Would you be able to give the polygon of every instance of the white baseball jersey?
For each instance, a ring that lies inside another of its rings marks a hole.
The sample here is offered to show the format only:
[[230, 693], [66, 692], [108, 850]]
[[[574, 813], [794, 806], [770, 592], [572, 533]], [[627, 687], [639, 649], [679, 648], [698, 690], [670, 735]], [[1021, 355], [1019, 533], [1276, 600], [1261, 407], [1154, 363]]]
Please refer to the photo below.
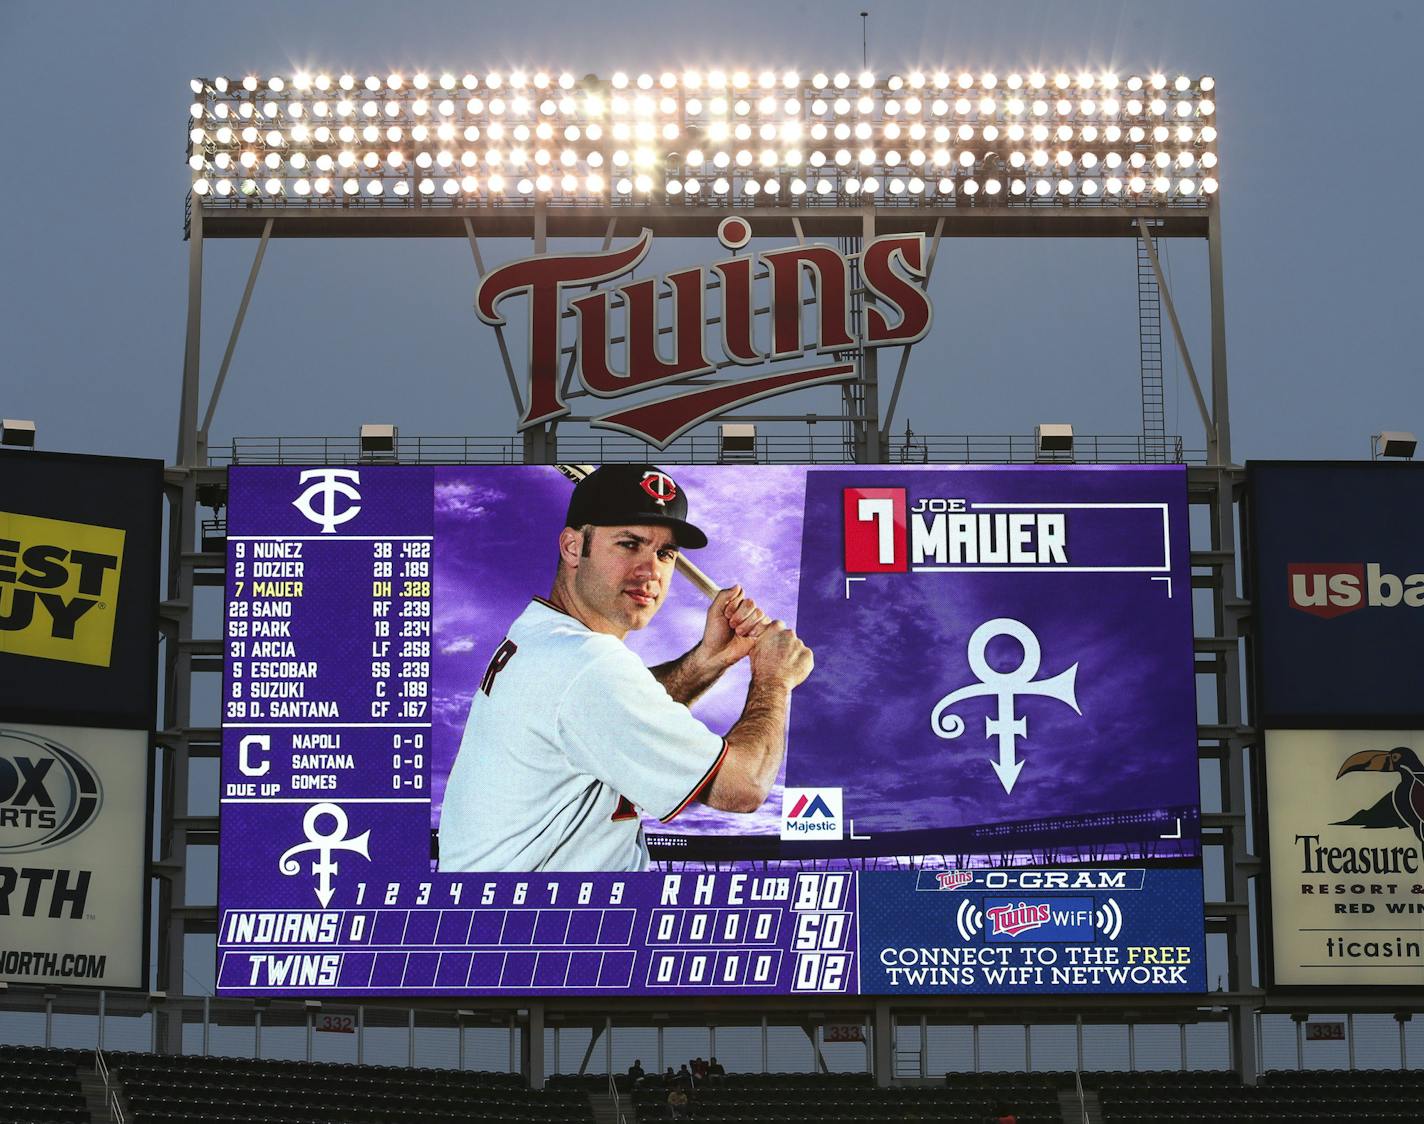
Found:
[[462, 741], [445, 790], [439, 831], [441, 871], [634, 871], [646, 869], [649, 861], [638, 809], [670, 821], [707, 787], [725, 757], [726, 743], [671, 697], [638, 657], [617, 638], [594, 631], [542, 599], [535, 599], [511, 626], [474, 695]]

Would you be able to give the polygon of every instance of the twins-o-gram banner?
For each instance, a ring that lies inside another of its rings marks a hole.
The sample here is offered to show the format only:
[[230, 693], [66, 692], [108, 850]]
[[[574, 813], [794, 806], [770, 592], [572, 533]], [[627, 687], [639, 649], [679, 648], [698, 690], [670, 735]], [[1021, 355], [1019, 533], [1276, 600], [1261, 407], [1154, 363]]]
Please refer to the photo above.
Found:
[[147, 964], [147, 866], [149, 766], [147, 732], [139, 731], [0, 723], [0, 981], [112, 988], [145, 986]]
[[152, 728], [156, 678], [157, 592], [162, 465], [160, 461], [29, 452], [0, 452], [0, 721], [32, 721], [142, 729]]
[[1253, 589], [1257, 627], [1258, 712], [1264, 726], [1415, 726], [1424, 722], [1424, 525], [1417, 516], [1424, 507], [1424, 465], [1400, 462], [1254, 462], [1248, 465]]
[[233, 468], [230, 475], [218, 984], [225, 994], [709, 993], [960, 993], [1200, 991], [1204, 980], [1198, 798], [1184, 471], [1176, 468], [962, 468], [646, 467], [632, 475], [644, 513], [683, 498], [709, 545], [684, 551], [723, 588], [735, 583], [810, 645], [816, 666], [791, 697], [786, 757], [768, 798], [755, 810], [720, 811], [703, 802], [749, 694], [748, 658], [740, 658], [688, 707], [655, 677], [685, 653], [718, 648], [705, 597], [676, 574], [666, 588], [636, 561], [638, 534], [594, 533], [579, 564], [586, 603], [627, 626], [626, 642], [591, 631], [549, 602], [572, 484], [554, 467]]
[[1266, 796], [1269, 843], [1270, 939], [1275, 987], [1347, 986], [1354, 989], [1424, 987], [1424, 757], [1424, 730], [1273, 730], [1266, 733]]

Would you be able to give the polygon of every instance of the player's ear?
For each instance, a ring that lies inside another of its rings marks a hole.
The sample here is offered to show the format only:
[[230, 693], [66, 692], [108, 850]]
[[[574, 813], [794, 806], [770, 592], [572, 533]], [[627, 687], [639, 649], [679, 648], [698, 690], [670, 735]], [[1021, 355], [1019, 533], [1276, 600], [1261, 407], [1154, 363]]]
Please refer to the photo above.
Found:
[[560, 560], [562, 564], [576, 569], [583, 554], [583, 534], [580, 529], [566, 527], [560, 532], [559, 541]]

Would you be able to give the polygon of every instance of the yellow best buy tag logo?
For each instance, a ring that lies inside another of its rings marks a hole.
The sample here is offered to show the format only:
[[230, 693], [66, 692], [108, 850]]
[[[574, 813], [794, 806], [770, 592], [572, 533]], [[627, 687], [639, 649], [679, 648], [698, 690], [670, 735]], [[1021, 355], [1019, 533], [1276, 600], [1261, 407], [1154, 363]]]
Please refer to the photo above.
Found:
[[125, 534], [121, 529], [0, 512], [0, 652], [106, 667], [110, 665]]

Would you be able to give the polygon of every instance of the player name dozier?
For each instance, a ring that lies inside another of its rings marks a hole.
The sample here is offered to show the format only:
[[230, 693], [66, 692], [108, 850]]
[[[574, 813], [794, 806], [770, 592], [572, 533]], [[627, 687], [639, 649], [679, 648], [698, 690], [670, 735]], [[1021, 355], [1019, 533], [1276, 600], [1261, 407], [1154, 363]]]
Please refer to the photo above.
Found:
[[1063, 513], [968, 512], [963, 499], [921, 498], [910, 509], [912, 563], [918, 564], [955, 565], [1068, 565], [1066, 519]]

